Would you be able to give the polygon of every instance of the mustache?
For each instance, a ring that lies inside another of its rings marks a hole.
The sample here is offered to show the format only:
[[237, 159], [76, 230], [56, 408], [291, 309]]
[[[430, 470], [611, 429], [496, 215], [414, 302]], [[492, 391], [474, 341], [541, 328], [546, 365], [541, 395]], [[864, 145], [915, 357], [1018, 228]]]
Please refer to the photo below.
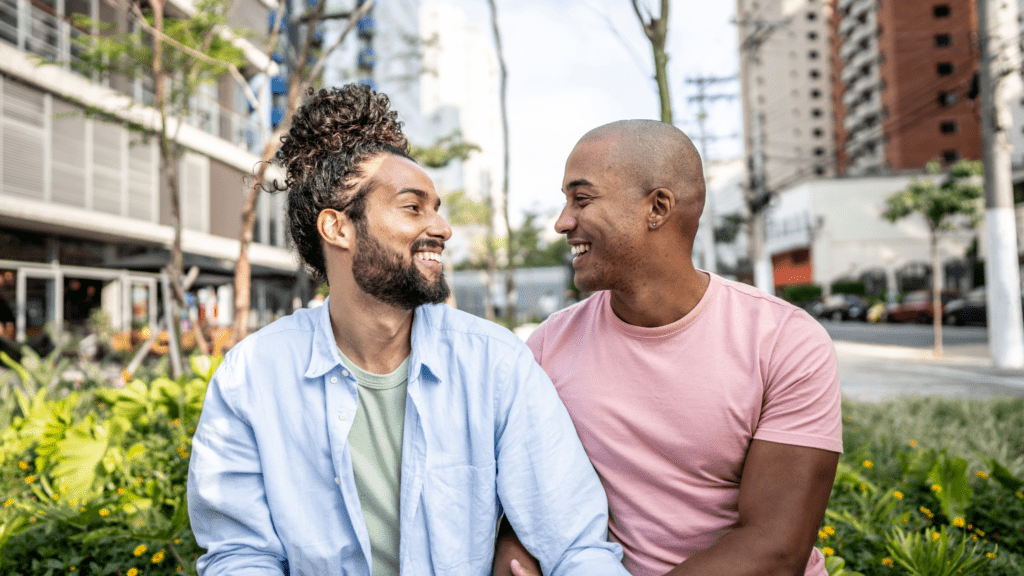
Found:
[[436, 248], [443, 250], [445, 245], [444, 242], [439, 241], [435, 239], [423, 239], [415, 242], [412, 246], [412, 251], [415, 252], [425, 247]]

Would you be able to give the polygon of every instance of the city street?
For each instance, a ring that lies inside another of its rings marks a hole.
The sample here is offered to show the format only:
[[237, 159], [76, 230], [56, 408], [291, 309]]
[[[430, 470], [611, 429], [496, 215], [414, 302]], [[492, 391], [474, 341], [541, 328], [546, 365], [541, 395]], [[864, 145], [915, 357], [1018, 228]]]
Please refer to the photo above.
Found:
[[877, 401], [907, 395], [958, 397], [980, 399], [1001, 396], [1024, 396], [1024, 370], [1005, 370], [992, 367], [989, 357], [986, 327], [944, 327], [944, 355], [938, 359], [932, 355], [932, 326], [910, 324], [869, 324], [854, 322], [824, 322], [823, 324], [833, 339], [839, 360], [841, 382], [844, 398], [860, 401]]

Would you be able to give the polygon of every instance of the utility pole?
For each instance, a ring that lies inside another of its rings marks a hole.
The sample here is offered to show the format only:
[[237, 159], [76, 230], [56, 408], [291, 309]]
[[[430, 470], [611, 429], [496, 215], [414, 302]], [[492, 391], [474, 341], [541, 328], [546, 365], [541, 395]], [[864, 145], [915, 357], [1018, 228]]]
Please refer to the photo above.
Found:
[[1021, 97], [1021, 78], [1018, 72], [1021, 62], [1016, 8], [1018, 3], [1008, 3], [1003, 0], [978, 0], [981, 53], [980, 72], [981, 115], [985, 174], [985, 219], [987, 258], [985, 269], [990, 352], [995, 365], [1001, 368], [1024, 368], [1024, 326], [1022, 322], [1020, 273], [1017, 247], [1015, 215], [1012, 190], [1010, 147], [1007, 131], [1012, 125], [1010, 102]]
[[[729, 100], [737, 98], [737, 94], [707, 94], [706, 89], [709, 85], [737, 80], [737, 76], [723, 77], [702, 76], [687, 79], [686, 83], [697, 85], [698, 94], [687, 99], [698, 104], [698, 113], [699, 139], [705, 185], [708, 181], [708, 169], [710, 162], [707, 147], [707, 142], [727, 138], [727, 136], [711, 136], [706, 133], [705, 124], [708, 116], [705, 103], [721, 100]], [[710, 192], [706, 190], [706, 198], [699, 228], [704, 246], [704, 260], [703, 265], [707, 272], [717, 273], [717, 256], [714, 235], [714, 231], [716, 219], [714, 197]]]
[[751, 131], [750, 146], [751, 153], [748, 159], [748, 170], [750, 174], [750, 180], [746, 195], [745, 209], [748, 234], [748, 252], [753, 270], [755, 287], [769, 294], [774, 294], [774, 286], [771, 262], [764, 253], [764, 216], [771, 199], [771, 192], [766, 185], [764, 139], [763, 131], [764, 115], [759, 102], [760, 91], [755, 72], [756, 65], [760, 63], [759, 56], [760, 49], [774, 31], [789, 24], [792, 18], [779, 21], [769, 21], [761, 19], [737, 21], [738, 26], [753, 26], [753, 31], [745, 37], [739, 49], [746, 57], [746, 80], [751, 88], [748, 106], [750, 112], [748, 120]]

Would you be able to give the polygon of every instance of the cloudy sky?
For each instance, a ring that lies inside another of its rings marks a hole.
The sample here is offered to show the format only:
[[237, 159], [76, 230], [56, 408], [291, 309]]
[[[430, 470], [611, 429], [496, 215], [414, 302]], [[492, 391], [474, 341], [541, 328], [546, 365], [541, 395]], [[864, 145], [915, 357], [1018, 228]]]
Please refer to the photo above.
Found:
[[[629, 0], [498, 0], [499, 20], [509, 75], [509, 103], [511, 150], [510, 190], [513, 212], [558, 210], [563, 202], [560, 186], [565, 159], [582, 133], [604, 123], [627, 118], [658, 118], [660, 113], [653, 73], [653, 54]], [[732, 76], [738, 71], [737, 29], [733, 23], [735, 2], [675, 2], [671, 6], [668, 40], [669, 78], [676, 125], [695, 138], [697, 134], [696, 105], [687, 99], [697, 91], [686, 79], [698, 76]], [[739, 134], [742, 124], [738, 100], [709, 104], [708, 134]], [[468, 21], [490, 29], [490, 15], [487, 0], [435, 0], [460, 7], [466, 13]], [[740, 156], [742, 147], [739, 137], [709, 145], [709, 155], [713, 160]], [[736, 82], [713, 87], [708, 93], [739, 92]], [[656, 9], [658, 0], [642, 0]]]

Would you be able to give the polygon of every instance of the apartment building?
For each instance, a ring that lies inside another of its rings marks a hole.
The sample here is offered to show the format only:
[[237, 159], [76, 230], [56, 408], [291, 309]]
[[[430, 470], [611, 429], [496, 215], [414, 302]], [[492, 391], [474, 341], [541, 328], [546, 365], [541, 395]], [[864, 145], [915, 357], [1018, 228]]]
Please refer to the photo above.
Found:
[[769, 190], [777, 190], [804, 181], [833, 175], [835, 162], [833, 107], [831, 95], [830, 21], [831, 7], [826, 0], [737, 0], [737, 17], [739, 34], [741, 95], [744, 118], [745, 152], [747, 158], [753, 159], [763, 151], [766, 185]]
[[[97, 78], [77, 74], [69, 63], [78, 56], [72, 39], [91, 31], [78, 28], [73, 15], [84, 14], [124, 32], [134, 26], [124, 10], [102, 0], [1, 0], [0, 5], [0, 297], [10, 312], [0, 323], [5, 335], [23, 342], [39, 334], [47, 322], [73, 329], [83, 328], [92, 310], [103, 308], [117, 329], [154, 324], [163, 311], [159, 304], [159, 270], [168, 261], [173, 232], [167, 191], [162, 181], [155, 133], [159, 120], [152, 107], [152, 79]], [[201, 271], [193, 286], [193, 315], [224, 326], [231, 323], [233, 270], [238, 251], [242, 199], [260, 147], [260, 124], [269, 125], [270, 106], [263, 106], [267, 117], [258, 117], [231, 78], [225, 78], [196, 97], [196, 111], [174, 132], [187, 150], [179, 165], [185, 267], [197, 266]], [[252, 249], [254, 306], [253, 323], [258, 325], [290, 312], [303, 284], [295, 257], [285, 246], [282, 197], [264, 196]], [[247, 39], [234, 38], [250, 62], [243, 71], [264, 103], [270, 104], [270, 77], [277, 73], [259, 43], [266, 40], [268, 3], [261, 0], [237, 0], [228, 23], [254, 31]], [[191, 0], [170, 0], [167, 17], [191, 15], [196, 9]]]
[[[895, 0], [832, 0], [835, 4], [832, 23], [834, 34], [833, 48], [834, 86], [839, 167], [840, 174], [865, 175], [908, 170], [920, 170], [932, 159], [948, 164], [960, 159], [981, 160], [982, 154], [976, 79], [979, 57], [976, 3], [972, 0], [899, 1]], [[1021, 108], [1019, 102], [1013, 112], [1019, 128], [1011, 131], [1014, 165], [1024, 164], [1024, 136], [1020, 129]]]

